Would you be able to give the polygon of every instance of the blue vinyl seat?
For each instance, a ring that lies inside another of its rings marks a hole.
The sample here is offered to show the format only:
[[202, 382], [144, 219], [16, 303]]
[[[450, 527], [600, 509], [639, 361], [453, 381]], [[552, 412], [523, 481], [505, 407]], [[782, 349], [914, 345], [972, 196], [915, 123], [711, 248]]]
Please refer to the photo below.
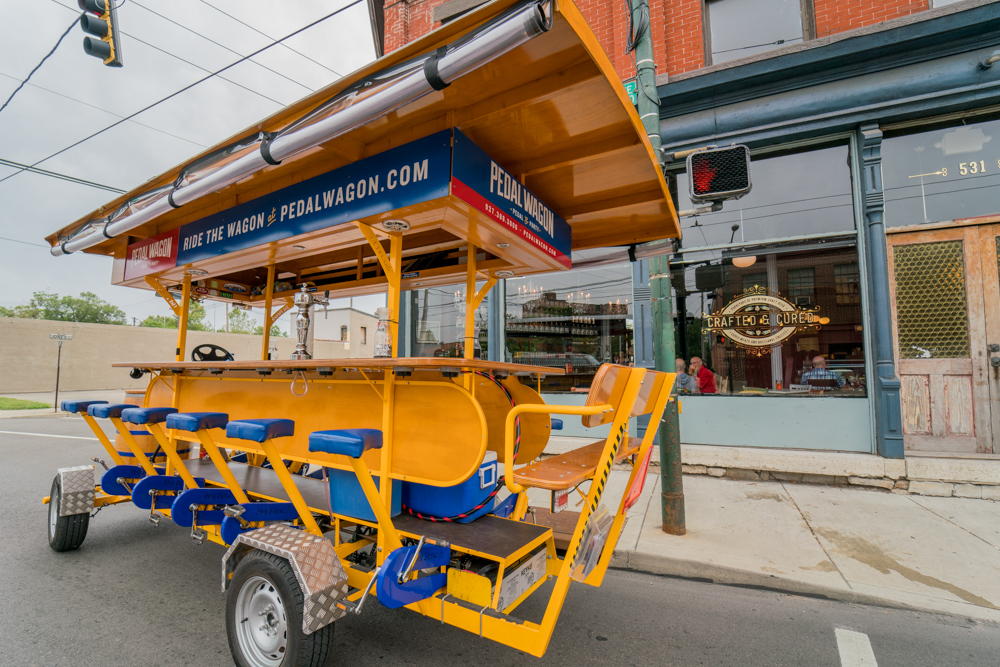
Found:
[[136, 405], [124, 404], [95, 404], [87, 407], [87, 415], [97, 418], [119, 418], [124, 410], [136, 408]]
[[133, 406], [121, 412], [121, 417], [124, 422], [141, 425], [148, 424], [162, 423], [166, 420], [167, 416], [178, 412], [177, 408], [162, 407], [138, 408]]
[[92, 405], [108, 404], [108, 401], [98, 400], [70, 400], [68, 401], [62, 401], [60, 407], [63, 412], [73, 413], [75, 414], [82, 413], [86, 414], [88, 409]]
[[225, 428], [229, 422], [229, 415], [225, 413], [201, 412], [195, 412], [193, 413], [179, 413], [169, 414], [166, 418], [166, 428], [171, 429], [193, 432], [215, 428]]
[[294, 435], [294, 421], [287, 419], [251, 419], [230, 421], [226, 428], [226, 437], [231, 438], [249, 440], [260, 443], [279, 437], [286, 437]]
[[381, 431], [376, 429], [342, 429], [338, 430], [317, 431], [309, 435], [309, 452], [323, 452], [348, 456], [352, 458], [358, 458], [366, 451], [373, 449], [381, 449], [383, 442], [383, 435]]

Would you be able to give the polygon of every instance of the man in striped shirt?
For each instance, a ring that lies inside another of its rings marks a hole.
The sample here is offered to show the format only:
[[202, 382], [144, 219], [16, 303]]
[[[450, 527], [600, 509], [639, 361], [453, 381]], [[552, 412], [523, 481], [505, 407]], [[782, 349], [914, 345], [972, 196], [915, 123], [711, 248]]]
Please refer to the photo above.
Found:
[[836, 381], [837, 387], [840, 388], [844, 387], [846, 381], [838, 374], [826, 369], [826, 359], [822, 356], [816, 356], [813, 360], [813, 369], [802, 374], [802, 384], [809, 384], [809, 380], [832, 380]]

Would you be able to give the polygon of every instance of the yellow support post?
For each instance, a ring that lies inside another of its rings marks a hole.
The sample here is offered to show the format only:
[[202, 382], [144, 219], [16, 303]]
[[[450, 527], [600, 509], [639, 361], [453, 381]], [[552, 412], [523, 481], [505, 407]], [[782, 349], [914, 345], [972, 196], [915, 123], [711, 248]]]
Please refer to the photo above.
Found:
[[263, 361], [268, 359], [268, 353], [270, 330], [272, 323], [271, 314], [271, 310], [273, 298], [273, 290], [275, 275], [275, 266], [272, 262], [268, 267], [267, 282], [265, 292], [264, 321], [261, 360]]
[[131, 433], [127, 425], [123, 423], [121, 419], [116, 417], [110, 417], [111, 421], [122, 437], [144, 471], [149, 476], [158, 474], [146, 454], [137, 443]]
[[191, 283], [192, 278], [190, 274], [185, 273], [183, 281], [181, 311], [179, 317], [177, 347], [175, 361], [184, 361], [186, 342], [186, 338], [189, 316], [190, 305]]
[[[476, 278], [476, 246], [470, 242], [467, 249], [465, 326], [464, 337], [464, 359], [472, 359], [474, 355], [474, 322], [476, 294], [475, 288]], [[466, 389], [470, 389], [471, 377], [466, 377]]]
[[389, 308], [389, 335], [393, 358], [398, 358], [398, 316], [400, 309], [400, 297], [401, 271], [402, 235], [398, 233], [390, 234], [390, 265], [393, 273], [386, 272], [389, 283], [389, 288], [387, 296], [387, 304]]
[[229, 489], [233, 492], [234, 496], [240, 504], [248, 503], [249, 500], [241, 486], [240, 486], [228, 464], [217, 445], [209, 435], [207, 431], [197, 431], [196, 433], [202, 446], [208, 454], [211, 460], [221, 474]]
[[124, 459], [118, 453], [114, 446], [93, 417], [84, 413], [83, 418], [92, 430], [106, 450], [108, 454], [117, 465], [124, 465]]
[[272, 467], [289, 498], [298, 512], [306, 530], [321, 537], [322, 533], [298, 488], [295, 484], [276, 447], [272, 440], [265, 440], [261, 445]]
[[[169, 462], [183, 480], [188, 489], [199, 488], [198, 485], [177, 452], [176, 447], [176, 439], [168, 437], [158, 422], [151, 424], [145, 424], [146, 428], [163, 450]], [[167, 474], [170, 474], [169, 469]]]

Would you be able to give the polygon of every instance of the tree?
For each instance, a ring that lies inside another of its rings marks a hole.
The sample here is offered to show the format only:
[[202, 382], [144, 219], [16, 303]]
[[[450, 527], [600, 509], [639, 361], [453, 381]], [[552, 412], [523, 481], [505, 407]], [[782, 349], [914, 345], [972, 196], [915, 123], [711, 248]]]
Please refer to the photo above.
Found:
[[[272, 325], [270, 329], [270, 337], [288, 337], [288, 333], [281, 331], [277, 325]], [[263, 336], [264, 330], [263, 325], [258, 325], [255, 330], [254, 334], [259, 336]]]
[[[200, 303], [192, 299], [189, 306], [188, 324], [187, 329], [197, 331], [213, 331], [212, 325], [207, 322], [205, 307]], [[144, 327], [177, 329], [179, 320], [178, 316], [160, 316], [150, 315], [139, 325]]]
[[246, 311], [238, 309], [232, 309], [229, 314], [229, 333], [251, 334], [255, 332], [255, 323], [251, 315]]
[[95, 294], [88, 292], [82, 292], [79, 297], [65, 296], [61, 297], [57, 294], [44, 292], [35, 292], [27, 305], [10, 308], [0, 307], [0, 316], [47, 320], [124, 325], [127, 320], [125, 312], [119, 308], [101, 299]]

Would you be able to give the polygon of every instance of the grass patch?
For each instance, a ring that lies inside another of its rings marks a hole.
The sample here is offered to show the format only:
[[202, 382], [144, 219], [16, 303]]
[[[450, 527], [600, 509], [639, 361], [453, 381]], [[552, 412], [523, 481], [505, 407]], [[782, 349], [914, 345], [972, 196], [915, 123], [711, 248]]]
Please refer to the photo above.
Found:
[[0, 410], [42, 409], [52, 407], [50, 404], [34, 401], [14, 398], [0, 397]]

